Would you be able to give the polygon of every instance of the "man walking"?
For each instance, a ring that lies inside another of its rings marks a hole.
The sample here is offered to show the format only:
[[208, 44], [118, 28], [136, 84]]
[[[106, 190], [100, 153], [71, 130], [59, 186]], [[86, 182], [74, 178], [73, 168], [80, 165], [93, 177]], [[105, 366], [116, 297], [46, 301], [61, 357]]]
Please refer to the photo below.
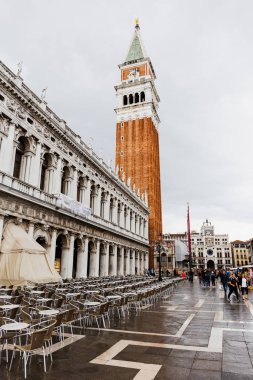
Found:
[[228, 283], [229, 289], [228, 300], [230, 303], [230, 297], [233, 292], [235, 293], [237, 300], [237, 302], [239, 302], [238, 285], [238, 281], [235, 275], [235, 273], [232, 273], [232, 275]]
[[226, 271], [225, 270], [222, 270], [221, 274], [220, 272], [220, 278], [222, 286], [223, 286], [224, 294], [226, 297], [227, 288], [228, 278], [229, 280], [227, 273], [226, 275]]

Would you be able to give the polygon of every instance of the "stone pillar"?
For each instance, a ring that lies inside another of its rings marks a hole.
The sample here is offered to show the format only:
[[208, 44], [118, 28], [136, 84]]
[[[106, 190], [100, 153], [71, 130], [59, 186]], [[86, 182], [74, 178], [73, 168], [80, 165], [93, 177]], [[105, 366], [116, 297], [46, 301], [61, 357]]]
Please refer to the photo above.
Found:
[[[96, 271], [97, 255], [97, 246], [90, 252], [90, 258], [89, 273], [89, 277], [95, 277], [96, 275]], [[97, 241], [97, 245], [99, 244], [99, 241]]]
[[124, 228], [124, 208], [122, 203], [120, 202], [119, 201], [120, 205], [120, 210], [119, 225], [120, 227]]
[[131, 213], [130, 214], [130, 231], [133, 232], [134, 232], [134, 226], [133, 228], [134, 224], [134, 212], [133, 212]]
[[75, 200], [77, 200], [77, 188], [78, 178], [78, 174], [76, 169], [74, 169], [73, 178], [73, 179], [71, 183], [70, 197]]
[[124, 247], [121, 247], [120, 250], [120, 262], [119, 275], [124, 275]]
[[79, 252], [78, 251], [77, 264], [77, 270], [76, 277], [83, 278], [87, 278], [87, 271], [88, 253], [88, 246], [89, 240], [86, 236], [84, 243], [83, 249]]
[[112, 222], [115, 224], [117, 224], [117, 210], [118, 212], [117, 207], [117, 202], [115, 197], [113, 200], [113, 205], [112, 218]]
[[4, 221], [4, 216], [2, 215], [0, 215], [0, 253], [1, 251], [1, 247], [3, 235]]
[[13, 123], [9, 123], [9, 121], [1, 119], [0, 122], [4, 124], [4, 129], [6, 130], [7, 136], [3, 139], [1, 147], [0, 154], [1, 170], [6, 173], [12, 176], [13, 174], [14, 163], [16, 148], [16, 143], [13, 144], [15, 133], [15, 126]]
[[117, 274], [117, 245], [114, 245], [113, 248], [113, 266], [112, 275], [116, 276]]
[[100, 263], [100, 275], [101, 277], [108, 276], [109, 266], [109, 244], [106, 244], [105, 252], [102, 253], [100, 257], [101, 262]]
[[68, 278], [72, 278], [73, 266], [74, 251], [74, 247], [75, 235], [71, 235], [70, 238], [69, 250], [68, 255], [68, 261], [67, 272], [67, 276]]
[[57, 164], [56, 172], [55, 173], [55, 177], [53, 193], [57, 194], [60, 193], [61, 193], [61, 189], [62, 171], [62, 161], [60, 157], [58, 157]]
[[96, 188], [96, 194], [94, 202], [94, 213], [96, 216], [100, 216], [101, 200], [101, 188], [102, 187], [98, 186]]
[[86, 186], [85, 195], [84, 203], [86, 207], [90, 208], [90, 197], [91, 185], [90, 180], [91, 179], [87, 178]]
[[143, 275], [144, 273], [144, 256], [143, 252], [140, 252], [140, 274]]
[[138, 252], [136, 252], [135, 265], [137, 269], [137, 273], [139, 276], [140, 272], [140, 253]]
[[107, 194], [105, 198], [104, 211], [104, 219], [108, 221], [109, 221], [109, 217], [110, 203], [110, 198], [108, 194]]
[[28, 235], [32, 238], [33, 238], [34, 232], [34, 223], [30, 222], [29, 224], [28, 231]]
[[61, 262], [61, 269], [60, 274], [62, 278], [67, 278], [68, 276], [68, 262], [69, 248], [67, 245], [66, 247], [62, 247]]
[[126, 256], [127, 254], [126, 261], [126, 273], [124, 274], [129, 275], [130, 273], [130, 250], [128, 247], [126, 250]]
[[135, 273], [135, 250], [132, 250], [132, 254], [131, 265], [131, 274], [134, 275]]
[[38, 140], [36, 147], [36, 152], [33, 160], [32, 161], [31, 171], [30, 182], [33, 186], [40, 187], [40, 183], [41, 167], [41, 144]]
[[139, 215], [136, 215], [136, 227], [135, 232], [138, 236], [139, 234]]
[[100, 242], [101, 241], [97, 240], [96, 258], [95, 274], [95, 277], [98, 277], [99, 275], [99, 271], [100, 255]]
[[49, 254], [49, 258], [50, 256], [51, 261], [53, 264], [54, 265], [55, 260], [56, 246], [57, 234], [57, 230], [55, 229], [52, 230], [51, 243], [50, 248], [48, 252]]
[[130, 211], [128, 207], [127, 209], [126, 212], [127, 210], [126, 217], [126, 230], [130, 231]]
[[147, 271], [149, 267], [149, 254], [150, 253], [146, 252], [144, 254], [144, 265], [145, 271]]

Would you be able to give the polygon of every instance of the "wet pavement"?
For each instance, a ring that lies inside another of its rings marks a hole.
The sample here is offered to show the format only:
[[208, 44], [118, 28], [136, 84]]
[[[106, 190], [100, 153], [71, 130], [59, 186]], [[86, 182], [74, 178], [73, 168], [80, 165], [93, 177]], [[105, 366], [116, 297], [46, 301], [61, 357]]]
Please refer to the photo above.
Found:
[[[242, 301], [238, 303], [233, 298], [230, 304], [225, 300], [223, 290], [220, 290], [218, 285], [214, 288], [200, 288], [197, 278], [193, 284], [185, 282], [177, 287], [173, 295], [166, 297], [154, 305], [146, 305], [139, 314], [130, 311], [130, 315], [120, 319], [116, 315], [111, 320], [110, 328], [99, 330], [95, 328], [84, 329], [74, 328], [74, 339], [69, 336], [63, 345], [55, 343], [52, 364], [47, 358], [47, 373], [43, 372], [42, 356], [33, 357], [32, 362], [29, 366], [27, 379], [32, 380], [137, 380], [175, 380], [219, 379], [226, 380], [253, 380], [253, 292], [249, 294], [249, 301]], [[3, 357], [0, 369], [0, 380], [18, 380], [24, 378], [21, 362], [17, 354], [12, 371], [8, 373], [8, 367]]]

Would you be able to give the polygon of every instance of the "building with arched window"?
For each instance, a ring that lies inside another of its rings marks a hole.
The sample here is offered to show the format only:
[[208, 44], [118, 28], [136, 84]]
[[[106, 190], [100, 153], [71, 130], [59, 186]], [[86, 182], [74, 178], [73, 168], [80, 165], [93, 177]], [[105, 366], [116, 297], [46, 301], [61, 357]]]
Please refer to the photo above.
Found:
[[[142, 273], [148, 268], [148, 218], [149, 212], [147, 198], [135, 191], [119, 177], [117, 173], [110, 167], [69, 127], [65, 121], [54, 113], [43, 100], [38, 97], [23, 83], [23, 79], [15, 74], [0, 61], [0, 253], [2, 240], [5, 239], [5, 227], [10, 223], [15, 223], [34, 239], [47, 251], [48, 255], [63, 278], [133, 274]], [[135, 226], [133, 220], [137, 221]]]

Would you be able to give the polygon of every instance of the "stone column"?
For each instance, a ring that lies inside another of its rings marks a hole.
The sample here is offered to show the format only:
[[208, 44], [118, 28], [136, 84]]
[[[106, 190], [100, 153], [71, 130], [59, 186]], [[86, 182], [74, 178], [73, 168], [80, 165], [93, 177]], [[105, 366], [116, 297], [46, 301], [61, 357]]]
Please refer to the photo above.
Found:
[[117, 274], [117, 245], [114, 245], [113, 248], [113, 264], [112, 275], [116, 276]]
[[138, 236], [139, 234], [139, 215], [136, 215], [136, 227], [135, 232]]
[[[89, 273], [89, 277], [95, 277], [96, 275], [96, 271], [97, 255], [97, 247], [96, 245], [95, 249], [93, 249], [90, 253], [90, 258]], [[97, 245], [100, 244], [98, 240], [97, 242]]]
[[100, 186], [96, 186], [96, 194], [94, 202], [94, 213], [96, 216], [100, 216], [101, 200], [101, 188]]
[[140, 274], [142, 274], [143, 276], [144, 272], [144, 254], [142, 251], [140, 254]]
[[84, 203], [86, 207], [90, 208], [90, 197], [91, 185], [90, 180], [91, 179], [87, 178], [86, 185], [85, 196]]
[[30, 183], [35, 186], [38, 187], [40, 187], [40, 183], [41, 167], [41, 143], [39, 140], [36, 145], [36, 152], [33, 160], [32, 161], [31, 172]]
[[124, 274], [129, 275], [130, 273], [130, 248], [127, 248], [126, 251], [127, 256], [126, 259], [126, 273]]
[[70, 238], [69, 250], [68, 255], [68, 261], [67, 272], [67, 276], [68, 278], [72, 278], [73, 266], [74, 251], [74, 247], [75, 235], [71, 235]]
[[137, 273], [139, 276], [140, 272], [140, 260], [139, 256], [140, 258], [140, 253], [138, 252], [136, 252], [135, 265], [137, 269]]
[[57, 194], [61, 193], [61, 189], [62, 171], [62, 161], [60, 157], [58, 157], [57, 164], [56, 172], [55, 173], [55, 177], [53, 193]]
[[148, 270], [149, 266], [149, 254], [150, 253], [146, 252], [144, 254], [144, 267], [146, 271]]
[[135, 273], [135, 251], [133, 248], [132, 252], [131, 267], [131, 274], [134, 275]]
[[107, 194], [105, 198], [104, 211], [104, 219], [108, 221], [109, 221], [109, 217], [110, 203], [110, 198], [108, 194]]
[[51, 243], [50, 248], [48, 252], [49, 254], [49, 258], [50, 256], [51, 261], [53, 264], [54, 265], [55, 260], [56, 246], [57, 234], [57, 230], [55, 229], [52, 230]]
[[9, 123], [9, 121], [1, 119], [0, 123], [4, 123], [4, 128], [8, 134], [3, 140], [2, 143], [0, 153], [0, 159], [2, 171], [12, 176], [13, 174], [14, 163], [16, 148], [16, 143], [13, 144], [15, 133], [15, 126], [13, 123]]
[[30, 181], [32, 173], [31, 170], [32, 164], [32, 160], [33, 156], [31, 152], [28, 153], [24, 155], [25, 159], [24, 172], [24, 177], [23, 177], [25, 182], [29, 183], [32, 181]]
[[78, 253], [77, 262], [77, 270], [76, 277], [83, 278], [87, 278], [87, 270], [88, 252], [88, 246], [89, 240], [86, 236], [84, 243], [83, 249]]
[[29, 224], [28, 231], [28, 235], [32, 238], [33, 238], [34, 232], [34, 223], [30, 222]]
[[120, 262], [119, 275], [124, 275], [124, 247], [121, 247], [120, 250]]
[[1, 247], [3, 235], [4, 221], [4, 216], [2, 215], [0, 215], [0, 250], [1, 252]]
[[77, 186], [78, 178], [78, 174], [76, 169], [74, 169], [73, 178], [73, 179], [71, 183], [70, 197], [75, 200], [77, 200]]
[[120, 211], [119, 226], [123, 228], [124, 228], [124, 207], [122, 203], [120, 202], [119, 201], [120, 205]]
[[113, 200], [113, 205], [112, 218], [112, 222], [115, 224], [117, 224], [117, 202], [115, 197]]
[[100, 255], [100, 242], [101, 241], [97, 240], [96, 258], [95, 274], [95, 277], [98, 277], [99, 275], [99, 271]]
[[130, 230], [130, 212], [129, 208], [127, 208], [126, 221], [126, 228], [129, 232]]
[[66, 247], [62, 247], [61, 262], [61, 269], [60, 274], [62, 278], [67, 278], [68, 276], [68, 260], [69, 250], [69, 246], [64, 246]]

